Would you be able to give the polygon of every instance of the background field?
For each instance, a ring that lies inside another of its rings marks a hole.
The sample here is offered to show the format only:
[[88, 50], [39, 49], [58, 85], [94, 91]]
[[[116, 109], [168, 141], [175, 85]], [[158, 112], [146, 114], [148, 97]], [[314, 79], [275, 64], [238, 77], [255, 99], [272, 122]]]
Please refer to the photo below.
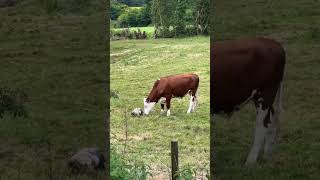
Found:
[[318, 107], [320, 103], [320, 30], [320, 5], [319, 1], [290, 1], [286, 0], [276, 1], [259, 1], [255, 0], [243, 1], [228, 1], [216, 0], [214, 12], [214, 36], [215, 40], [231, 39], [246, 36], [264, 36], [272, 38], [282, 43], [286, 50], [287, 54], [287, 61], [284, 82], [284, 114], [281, 120], [281, 130], [278, 144], [275, 148], [274, 159], [270, 164], [261, 162], [256, 167], [248, 168], [243, 166], [244, 163], [253, 141], [253, 137], [255, 118], [255, 112], [253, 107], [249, 105], [239, 112], [235, 113], [231, 119], [227, 119], [220, 116], [217, 118], [215, 130], [217, 136], [215, 145], [217, 150], [216, 173], [219, 179], [316, 179], [320, 178], [320, 151], [319, 153], [320, 145], [320, 113]]
[[[172, 39], [111, 41], [111, 90], [115, 96], [111, 98], [111, 136], [112, 148], [132, 162], [138, 161], [146, 164], [154, 176], [159, 174], [166, 179], [168, 179], [168, 171], [170, 167], [170, 140], [177, 139], [179, 143], [180, 159], [180, 164], [182, 167], [188, 165], [199, 172], [206, 172], [209, 168], [209, 77], [209, 37], [191, 37], [193, 38]], [[172, 100], [171, 111], [171, 116], [160, 115], [160, 105], [156, 104], [155, 111], [148, 116], [137, 118], [130, 117], [130, 113], [133, 108], [139, 107], [143, 108], [143, 98], [147, 96], [153, 85], [156, 80], [163, 76], [174, 74], [186, 73], [191, 72], [200, 75], [199, 100], [198, 108], [194, 113], [187, 115], [186, 112], [188, 107], [189, 95], [182, 99], [176, 99]], [[125, 137], [126, 131], [126, 121], [127, 123], [127, 142]], [[125, 142], [127, 146], [125, 151]]]
[[[45, 8], [37, 0], [26, 0], [13, 7], [0, 9], [0, 87], [19, 88], [27, 93], [29, 100], [26, 105], [29, 114], [28, 118], [15, 118], [7, 116], [0, 120], [0, 180], [10, 180], [19, 179], [27, 180], [44, 179], [59, 179], [90, 180], [105, 179], [104, 173], [74, 176], [70, 174], [66, 166], [66, 161], [72, 153], [83, 147], [95, 146], [103, 149], [105, 140], [103, 120], [104, 112], [104, 79], [105, 47], [103, 27], [104, 21], [104, 13], [99, 14], [97, 9], [91, 13], [84, 13], [77, 9], [78, 14], [69, 12], [65, 13], [61, 11], [48, 14]], [[73, 4], [70, 0], [67, 4], [76, 9], [78, 3]], [[89, 6], [85, 9], [90, 11]]]

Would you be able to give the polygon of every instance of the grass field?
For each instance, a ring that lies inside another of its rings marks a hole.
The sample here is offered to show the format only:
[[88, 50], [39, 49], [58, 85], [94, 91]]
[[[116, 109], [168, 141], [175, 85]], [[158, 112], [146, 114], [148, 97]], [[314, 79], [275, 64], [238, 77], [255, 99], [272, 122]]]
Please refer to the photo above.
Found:
[[26, 107], [29, 114], [29, 118], [15, 118], [7, 116], [0, 120], [0, 147], [0, 180], [6, 180], [21, 179], [25, 180], [44, 179], [94, 180], [99, 179], [105, 179], [105, 175], [101, 173], [88, 175], [71, 175], [66, 167], [66, 161], [72, 153], [83, 147], [94, 146], [104, 148], [104, 127], [103, 123], [104, 113], [104, 81], [105, 47], [103, 27], [104, 21], [104, 14], [94, 14], [86, 16], [69, 14], [70, 15], [55, 14], [47, 15], [37, 1], [30, 0], [22, 1], [15, 7], [0, 9], [0, 86], [19, 88], [26, 92], [29, 97]]
[[215, 129], [216, 135], [216, 141], [217, 159], [215, 163], [216, 168], [215, 170], [219, 179], [243, 179], [247, 180], [264, 179], [319, 179], [320, 175], [320, 150], [320, 114], [318, 106], [320, 103], [320, 39], [320, 5], [319, 1], [291, 1], [287, 0], [275, 1], [261, 1], [255, 0], [243, 1], [228, 1], [216, 0], [214, 12], [214, 26], [215, 32], [214, 36], [215, 40], [231, 39], [246, 36], [263, 36], [272, 38], [282, 43], [286, 49], [287, 55], [287, 61], [284, 82], [284, 113], [281, 120], [281, 127], [279, 141], [275, 148], [273, 161], [269, 163], [259, 162], [259, 165], [249, 168], [243, 166], [247, 155], [253, 142], [253, 138], [255, 118], [255, 112], [253, 107], [249, 105], [239, 112], [235, 113], [231, 119], [226, 119], [218, 116]]
[[[111, 98], [111, 140], [113, 148], [130, 160], [135, 159], [146, 164], [154, 176], [163, 176], [168, 179], [168, 171], [170, 167], [170, 143], [172, 139], [177, 139], [179, 143], [180, 159], [180, 163], [181, 167], [189, 166], [199, 172], [203, 172], [209, 169], [209, 58], [209, 37], [191, 37], [193, 38], [173, 39], [143, 40], [133, 40], [111, 41], [111, 90], [118, 95], [118, 98]], [[130, 113], [134, 108], [139, 107], [143, 108], [143, 98], [147, 96], [152, 87], [154, 82], [160, 77], [173, 74], [188, 73], [190, 72], [198, 74], [200, 78], [199, 93], [199, 104], [197, 109], [194, 113], [187, 115], [186, 113], [188, 106], [189, 96], [182, 99], [173, 99], [171, 107], [171, 116], [160, 115], [160, 105], [156, 104], [155, 111], [148, 116], [144, 116], [139, 118], [130, 117]], [[126, 121], [127, 123], [127, 142], [125, 137], [126, 131]], [[126, 152], [124, 152], [125, 143], [127, 144]]]

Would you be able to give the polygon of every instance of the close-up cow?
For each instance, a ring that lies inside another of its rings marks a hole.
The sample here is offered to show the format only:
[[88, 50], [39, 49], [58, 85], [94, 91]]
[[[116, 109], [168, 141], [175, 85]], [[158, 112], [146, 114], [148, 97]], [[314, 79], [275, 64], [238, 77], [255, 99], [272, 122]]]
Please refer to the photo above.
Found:
[[286, 55], [283, 47], [277, 42], [273, 40], [265, 38], [242, 38], [244, 39], [222, 41], [220, 42], [211, 42], [211, 53], [210, 57], [211, 63], [211, 88], [210, 92], [211, 96], [211, 112], [214, 118], [216, 114], [231, 114], [242, 107], [249, 102], [253, 102], [256, 109], [256, 120], [254, 142], [246, 161], [245, 165], [254, 164], [257, 160], [258, 156], [262, 146], [264, 145], [264, 158], [270, 159], [272, 150], [272, 146], [275, 142], [279, 127], [279, 123], [280, 113], [282, 109], [282, 87]]
[[155, 81], [154, 85], [147, 98], [144, 98], [144, 115], [148, 115], [153, 108], [156, 103], [160, 101], [161, 107], [161, 112], [164, 112], [164, 104], [167, 108], [167, 116], [170, 116], [170, 109], [171, 99], [175, 97], [183, 98], [188, 93], [190, 97], [189, 107], [187, 111], [188, 114], [194, 111], [197, 103], [197, 92], [199, 83], [199, 79], [198, 75], [189, 73], [190, 74], [184, 74], [174, 75], [163, 77]]

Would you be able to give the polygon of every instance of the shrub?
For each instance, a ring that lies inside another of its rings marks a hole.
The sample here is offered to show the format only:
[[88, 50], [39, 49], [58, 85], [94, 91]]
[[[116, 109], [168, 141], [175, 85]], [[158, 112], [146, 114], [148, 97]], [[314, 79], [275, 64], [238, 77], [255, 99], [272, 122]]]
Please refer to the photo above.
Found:
[[116, 180], [130, 180], [134, 179], [145, 180], [150, 173], [147, 170], [147, 166], [142, 163], [143, 162], [138, 162], [137, 160], [133, 160], [133, 163], [131, 163], [122, 158], [121, 156], [113, 151], [111, 151], [111, 175], [111, 179]]

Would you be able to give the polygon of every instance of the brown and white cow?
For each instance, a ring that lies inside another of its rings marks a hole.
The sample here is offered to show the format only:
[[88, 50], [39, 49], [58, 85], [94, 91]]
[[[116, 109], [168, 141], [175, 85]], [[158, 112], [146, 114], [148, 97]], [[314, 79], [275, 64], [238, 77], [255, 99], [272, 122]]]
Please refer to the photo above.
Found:
[[230, 114], [236, 110], [240, 109], [244, 105], [249, 102], [253, 102], [256, 108], [257, 115], [256, 120], [254, 142], [246, 161], [246, 165], [255, 163], [261, 148], [264, 143], [264, 158], [270, 159], [272, 147], [275, 141], [279, 122], [279, 118], [282, 107], [281, 99], [282, 95], [282, 83], [285, 65], [285, 52], [282, 46], [277, 42], [273, 40], [265, 38], [243, 38], [243, 39], [223, 41], [221, 42], [211, 42], [211, 102], [211, 115], [225, 113]]
[[188, 92], [191, 96], [189, 106], [187, 113], [194, 111], [197, 101], [197, 96], [196, 96], [199, 83], [199, 79], [198, 75], [189, 73], [190, 74], [184, 74], [174, 75], [163, 77], [155, 81], [154, 85], [147, 98], [144, 98], [144, 114], [148, 115], [156, 103], [160, 100], [161, 106], [161, 112], [165, 111], [164, 110], [164, 103], [166, 104], [167, 110], [167, 116], [170, 116], [170, 106], [171, 98], [176, 97], [180, 97], [180, 98], [184, 97]]

